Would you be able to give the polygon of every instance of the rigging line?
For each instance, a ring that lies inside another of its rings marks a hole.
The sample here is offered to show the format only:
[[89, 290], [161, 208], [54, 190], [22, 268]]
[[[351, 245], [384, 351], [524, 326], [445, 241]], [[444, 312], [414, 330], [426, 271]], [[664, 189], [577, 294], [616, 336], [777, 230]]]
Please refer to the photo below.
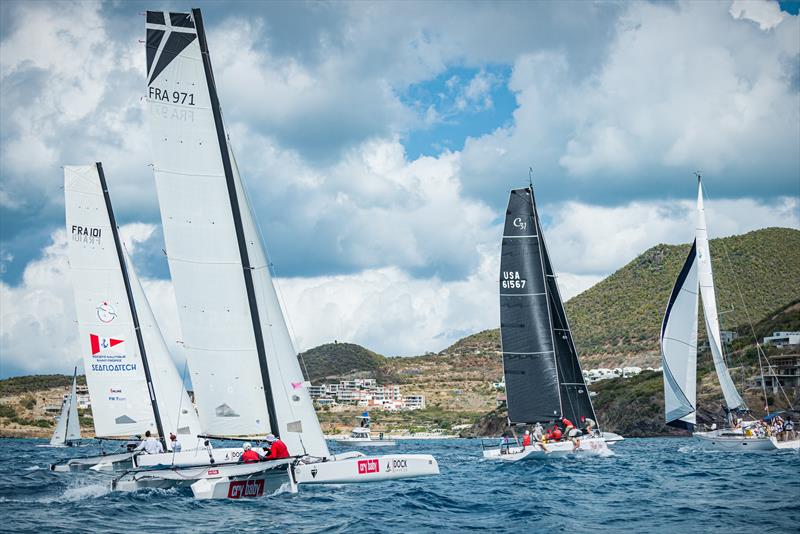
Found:
[[[763, 369], [761, 358], [763, 355], [768, 367], [775, 377], [781, 391], [786, 399], [789, 406], [793, 409], [792, 404], [779, 380], [772, 370], [772, 367], [758, 340], [751, 317], [742, 292], [740, 286], [739, 282], [732, 264], [727, 246], [724, 239], [720, 239], [728, 264], [731, 270], [732, 276], [745, 313], [746, 318], [757, 349], [759, 360], [759, 366], [762, 379], [762, 388], [766, 407], [768, 412], [769, 405], [767, 397]], [[709, 197], [704, 186], [701, 181], [701, 187], [706, 197]]]
[[[184, 366], [183, 373], [181, 379], [181, 387], [178, 392], [179, 396], [178, 408], [176, 420], [176, 428], [175, 430], [176, 434], [176, 438], [179, 434], [181, 413], [182, 406], [182, 402], [184, 394], [186, 374], [188, 370], [188, 359], [184, 358]], [[173, 446], [172, 457], [172, 465], [176, 464], [175, 463], [175, 458], [176, 452]], [[180, 443], [179, 439], [177, 443]]]

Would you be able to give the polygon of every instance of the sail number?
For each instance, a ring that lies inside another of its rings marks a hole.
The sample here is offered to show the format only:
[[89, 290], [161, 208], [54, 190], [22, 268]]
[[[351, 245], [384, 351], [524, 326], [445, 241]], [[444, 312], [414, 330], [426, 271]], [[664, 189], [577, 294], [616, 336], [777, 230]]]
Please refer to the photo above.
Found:
[[518, 271], [503, 271], [502, 274], [501, 287], [504, 289], [520, 289], [525, 288], [527, 280], [521, 278]]
[[185, 92], [175, 91], [170, 92], [156, 87], [151, 86], [149, 89], [149, 97], [154, 100], [176, 104], [194, 106], [194, 94]]

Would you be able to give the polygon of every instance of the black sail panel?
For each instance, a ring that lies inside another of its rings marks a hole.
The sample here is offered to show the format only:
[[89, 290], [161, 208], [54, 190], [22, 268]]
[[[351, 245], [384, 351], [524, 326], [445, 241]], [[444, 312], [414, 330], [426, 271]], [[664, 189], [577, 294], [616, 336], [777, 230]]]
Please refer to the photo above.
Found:
[[561, 415], [558, 373], [555, 357], [541, 252], [537, 221], [534, 214], [531, 192], [528, 188], [511, 191], [506, 217], [501, 256], [501, 269], [499, 285], [501, 320], [501, 336], [509, 418], [513, 423], [526, 423], [552, 421]]
[[[558, 370], [563, 416], [580, 427], [581, 417], [586, 417], [596, 420], [595, 414], [581, 369], [565, 310], [561, 299], [553, 269], [544, 239], [542, 239], [542, 254], [545, 271], [551, 318], [553, 325], [553, 337]], [[538, 224], [538, 213], [536, 216]]]

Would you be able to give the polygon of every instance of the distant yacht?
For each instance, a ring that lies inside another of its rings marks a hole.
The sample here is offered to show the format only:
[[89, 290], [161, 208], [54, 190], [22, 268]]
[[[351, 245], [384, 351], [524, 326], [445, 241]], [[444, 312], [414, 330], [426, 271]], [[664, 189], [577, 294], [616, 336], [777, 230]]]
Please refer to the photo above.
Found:
[[727, 419], [725, 427], [704, 432], [694, 432], [693, 436], [703, 447], [729, 451], [775, 450], [789, 448], [800, 449], [800, 439], [779, 442], [776, 437], [755, 435], [752, 430], [759, 425], [758, 421], [742, 421], [741, 417], [750, 412], [731, 378], [725, 359], [721, 339], [703, 199], [701, 178], [698, 174], [698, 187], [696, 237], [688, 256], [677, 278], [666, 309], [660, 336], [665, 394], [665, 417], [667, 425], [694, 431], [696, 424], [696, 379], [698, 312], [698, 292], [702, 300], [707, 337], [718, 379], [724, 396]]
[[352, 429], [350, 436], [335, 440], [340, 444], [364, 447], [389, 446], [393, 446], [397, 443], [393, 440], [383, 439], [383, 433], [380, 434], [378, 439], [372, 439], [370, 430], [371, 422], [368, 412], [363, 412], [363, 414], [357, 418], [360, 424]]
[[60, 415], [58, 418], [55, 430], [50, 441], [50, 446], [73, 446], [77, 441], [81, 439], [79, 418], [77, 407], [77, 386], [76, 388], [77, 367], [75, 367], [73, 375], [73, 380], [70, 394], [63, 400]]

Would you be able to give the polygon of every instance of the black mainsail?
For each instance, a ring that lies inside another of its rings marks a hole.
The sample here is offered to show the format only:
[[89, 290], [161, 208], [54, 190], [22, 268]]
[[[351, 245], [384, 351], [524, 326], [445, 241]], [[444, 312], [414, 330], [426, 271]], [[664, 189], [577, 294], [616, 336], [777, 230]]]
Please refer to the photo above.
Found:
[[578, 425], [582, 416], [596, 418], [581, 370], [571, 332], [541, 229], [532, 188], [511, 190], [506, 216], [501, 255], [501, 274], [499, 282], [501, 321], [501, 336], [509, 418], [511, 424], [524, 424], [553, 421], [565, 417]]

